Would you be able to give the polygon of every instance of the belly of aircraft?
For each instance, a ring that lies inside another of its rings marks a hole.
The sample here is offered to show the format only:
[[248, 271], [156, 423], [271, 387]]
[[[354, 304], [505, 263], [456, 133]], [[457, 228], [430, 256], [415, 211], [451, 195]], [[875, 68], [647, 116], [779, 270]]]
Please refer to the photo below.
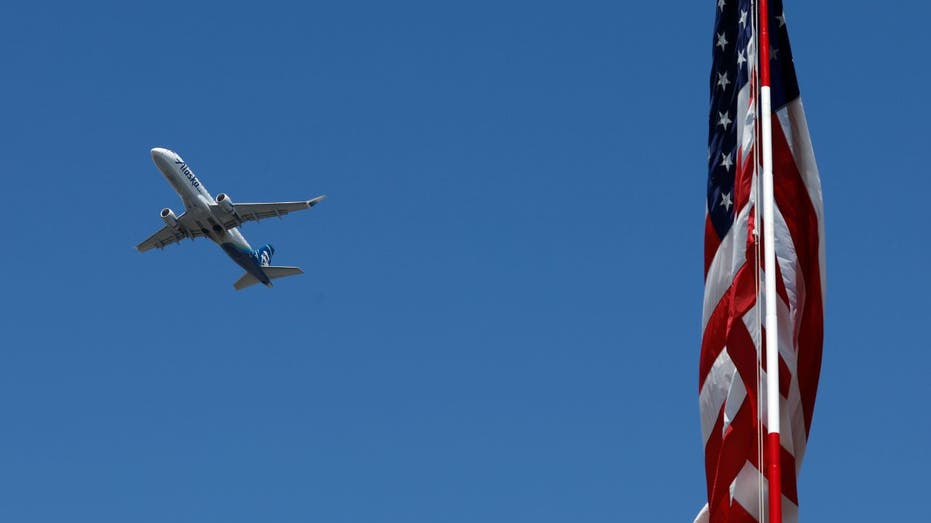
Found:
[[254, 276], [265, 285], [269, 284], [270, 280], [258, 264], [253, 254], [252, 250], [235, 244], [231, 242], [225, 242], [219, 244], [232, 260], [245, 270]]

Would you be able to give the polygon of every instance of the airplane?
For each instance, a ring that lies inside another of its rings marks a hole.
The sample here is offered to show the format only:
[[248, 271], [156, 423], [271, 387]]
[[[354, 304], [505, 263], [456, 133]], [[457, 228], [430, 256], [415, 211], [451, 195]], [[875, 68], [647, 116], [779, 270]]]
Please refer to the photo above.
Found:
[[163, 208], [159, 215], [166, 225], [135, 248], [141, 252], [164, 247], [187, 238], [192, 239], [206, 237], [218, 244], [234, 262], [247, 272], [234, 283], [234, 289], [241, 290], [258, 283], [272, 288], [271, 280], [304, 273], [299, 267], [281, 266], [272, 266], [270, 262], [275, 250], [270, 243], [256, 249], [252, 248], [237, 228], [244, 222], [272, 217], [280, 217], [289, 213], [312, 207], [325, 199], [325, 194], [305, 201], [258, 203], [234, 203], [227, 194], [221, 193], [214, 199], [188, 165], [178, 154], [168, 149], [156, 147], [150, 150], [152, 158], [157, 167], [179, 195], [185, 207], [185, 212], [178, 216], [169, 208]]

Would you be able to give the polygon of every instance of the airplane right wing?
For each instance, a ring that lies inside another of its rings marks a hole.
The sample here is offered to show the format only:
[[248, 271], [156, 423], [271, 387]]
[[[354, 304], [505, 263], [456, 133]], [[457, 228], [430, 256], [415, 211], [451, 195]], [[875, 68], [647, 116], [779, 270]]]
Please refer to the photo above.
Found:
[[[306, 201], [255, 203], [230, 203], [232, 212], [222, 205], [216, 204], [211, 206], [214, 216], [220, 219], [224, 227], [228, 229], [238, 226], [247, 221], [256, 221], [273, 217], [281, 217], [287, 214], [312, 207], [321, 201], [325, 199], [325, 194]], [[222, 201], [226, 195], [218, 196], [218, 201]]]
[[151, 236], [136, 246], [138, 252], [144, 252], [156, 248], [162, 249], [166, 246], [180, 241], [186, 238], [195, 238], [204, 236], [203, 232], [197, 227], [184, 227], [183, 224], [186, 213], [178, 217], [179, 228], [167, 224]]

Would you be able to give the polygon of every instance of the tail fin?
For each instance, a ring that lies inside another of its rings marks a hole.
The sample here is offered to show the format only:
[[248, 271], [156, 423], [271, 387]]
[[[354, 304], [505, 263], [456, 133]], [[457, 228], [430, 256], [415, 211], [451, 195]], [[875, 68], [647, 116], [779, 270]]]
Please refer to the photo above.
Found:
[[274, 247], [269, 243], [255, 250], [254, 254], [260, 265], [264, 267], [270, 266], [271, 259], [275, 252]]
[[[266, 266], [261, 268], [270, 280], [280, 278], [301, 274], [304, 272], [299, 267], [279, 266]], [[254, 276], [247, 272], [238, 280], [234, 284], [235, 290], [240, 290], [261, 282]]]

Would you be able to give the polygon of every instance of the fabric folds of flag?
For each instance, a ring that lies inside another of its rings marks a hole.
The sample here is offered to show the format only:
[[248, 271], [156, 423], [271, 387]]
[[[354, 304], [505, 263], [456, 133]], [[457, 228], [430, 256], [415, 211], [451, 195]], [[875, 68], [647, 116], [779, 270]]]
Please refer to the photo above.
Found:
[[[716, 0], [709, 124], [707, 206], [705, 229], [705, 277], [699, 381], [701, 424], [705, 455], [708, 502], [698, 519], [717, 523], [763, 521], [766, 508], [765, 457], [761, 447], [766, 428], [765, 376], [769, 369], [763, 368], [763, 333], [762, 245], [756, 240], [762, 236], [757, 208], [757, 176], [760, 164], [754, 11], [757, 5], [749, 0]], [[782, 484], [784, 522], [797, 521], [798, 497], [796, 482], [809, 434], [821, 364], [823, 329], [824, 246], [821, 187], [798, 87], [781, 0], [770, 0], [773, 166], [775, 189], [775, 242], [777, 273]]]

